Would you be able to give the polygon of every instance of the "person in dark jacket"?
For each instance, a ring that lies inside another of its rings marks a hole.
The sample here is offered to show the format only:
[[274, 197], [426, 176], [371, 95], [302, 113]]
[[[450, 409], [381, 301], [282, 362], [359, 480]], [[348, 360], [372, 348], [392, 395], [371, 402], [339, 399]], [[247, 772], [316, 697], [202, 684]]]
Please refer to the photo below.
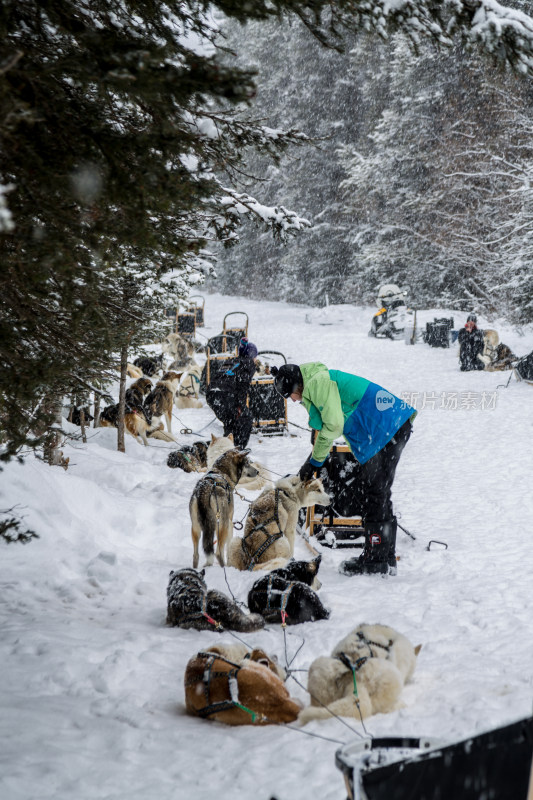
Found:
[[342, 562], [339, 570], [346, 575], [369, 574], [396, 574], [396, 555], [395, 551], [397, 524], [391, 500], [391, 490], [399, 458], [410, 436], [416, 411], [409, 405], [382, 387], [364, 378], [337, 370], [329, 370], [320, 361], [299, 365], [290, 364], [271, 369], [277, 391], [285, 397], [303, 404], [309, 415], [309, 425], [317, 432], [312, 453], [299, 470], [301, 480], [307, 479], [324, 464], [336, 439], [343, 435], [358, 464], [355, 474], [365, 533], [365, 544], [362, 556]]
[[258, 350], [255, 344], [243, 337], [239, 346], [238, 356], [228, 360], [223, 371], [218, 374], [209, 384], [206, 394], [206, 402], [224, 426], [224, 437], [233, 434], [235, 446], [241, 449], [245, 448], [250, 437], [253, 421], [252, 416], [247, 405], [247, 398], [251, 382], [256, 369], [256, 361]]
[[459, 352], [460, 368], [461, 371], [483, 370], [485, 366], [482, 360], [478, 357], [483, 353], [484, 345], [483, 331], [477, 328], [477, 318], [475, 314], [470, 314], [467, 319], [464, 328], [459, 331], [458, 340], [460, 348]]

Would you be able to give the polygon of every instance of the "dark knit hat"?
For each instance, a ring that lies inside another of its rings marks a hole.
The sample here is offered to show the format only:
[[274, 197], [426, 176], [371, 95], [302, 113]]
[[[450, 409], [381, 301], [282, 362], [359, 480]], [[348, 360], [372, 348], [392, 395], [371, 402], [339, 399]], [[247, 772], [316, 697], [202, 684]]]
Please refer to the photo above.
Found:
[[255, 359], [258, 353], [258, 349], [254, 343], [249, 342], [247, 338], [242, 338], [240, 342], [238, 353], [240, 357], [249, 357]]
[[477, 323], [477, 318], [476, 314], [472, 314], [474, 313], [470, 314], [469, 314], [467, 318], [467, 322], [472, 322]]
[[303, 387], [303, 377], [299, 366], [294, 364], [285, 364], [278, 368], [274, 366], [269, 370], [274, 377], [274, 384], [277, 392], [285, 398], [287, 398], [301, 387]]

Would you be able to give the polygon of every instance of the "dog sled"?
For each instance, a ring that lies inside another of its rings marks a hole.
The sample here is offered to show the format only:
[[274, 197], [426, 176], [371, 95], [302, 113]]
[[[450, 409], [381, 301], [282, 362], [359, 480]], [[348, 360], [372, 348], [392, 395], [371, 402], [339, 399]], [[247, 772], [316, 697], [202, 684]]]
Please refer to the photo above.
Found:
[[440, 319], [434, 318], [433, 322], [426, 323], [426, 330], [422, 335], [423, 341], [427, 344], [432, 347], [449, 348], [452, 341], [452, 330], [454, 327], [454, 318], [442, 318]]
[[533, 795], [532, 767], [533, 747], [533, 716], [458, 742], [446, 745], [430, 739], [393, 737], [385, 738], [364, 737], [341, 748], [336, 752], [336, 765], [344, 776], [348, 800], [431, 800], [512, 800], [530, 800]]
[[287, 363], [285, 356], [277, 351], [265, 351], [258, 352], [258, 358], [266, 362], [263, 374], [256, 374], [251, 383], [248, 398], [248, 404], [253, 420], [253, 431], [261, 433], [266, 436], [283, 435], [288, 428], [287, 401], [276, 391], [273, 378], [270, 374], [271, 357], [281, 357], [283, 363]]
[[[225, 315], [223, 321], [223, 335], [234, 338], [237, 337], [237, 347], [241, 339], [248, 336], [248, 316], [246, 312], [234, 311], [236, 312], [230, 312]], [[229, 316], [234, 316], [236, 315], [241, 316], [240, 324], [230, 328], [227, 321]]]
[[520, 358], [514, 367], [514, 374], [516, 379], [520, 381], [525, 381], [531, 385], [533, 385], [533, 351], [528, 355]]
[[[343, 444], [333, 445], [326, 463], [320, 468], [319, 474], [326, 492], [331, 497], [331, 503], [328, 507], [315, 505], [308, 508], [305, 517], [305, 527], [310, 536], [314, 536], [322, 545], [333, 548], [344, 547], [364, 547], [364, 533], [365, 533], [361, 516], [359, 512], [362, 505], [358, 495], [359, 485], [357, 474], [359, 466], [349, 447]], [[316, 435], [314, 430], [311, 438], [313, 442]]]
[[193, 295], [189, 297], [189, 304], [187, 311], [195, 315], [195, 327], [204, 327], [205, 323], [204, 318], [204, 314], [205, 300], [203, 296], [199, 295]]

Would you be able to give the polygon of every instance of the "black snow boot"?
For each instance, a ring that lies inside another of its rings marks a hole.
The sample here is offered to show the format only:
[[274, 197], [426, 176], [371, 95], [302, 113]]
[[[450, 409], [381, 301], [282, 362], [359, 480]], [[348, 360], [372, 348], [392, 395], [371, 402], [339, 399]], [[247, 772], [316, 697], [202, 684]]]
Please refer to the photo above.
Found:
[[377, 522], [365, 522], [365, 545], [362, 555], [342, 562], [339, 568], [340, 573], [350, 576], [354, 575], [389, 574], [389, 564], [394, 557], [394, 567], [396, 563], [394, 551], [395, 534], [396, 530], [395, 519]]

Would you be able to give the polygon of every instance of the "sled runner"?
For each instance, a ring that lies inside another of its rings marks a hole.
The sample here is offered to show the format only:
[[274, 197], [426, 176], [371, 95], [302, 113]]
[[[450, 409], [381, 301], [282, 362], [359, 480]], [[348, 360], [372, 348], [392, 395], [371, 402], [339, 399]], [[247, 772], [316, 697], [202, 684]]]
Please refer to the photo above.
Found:
[[[328, 459], [318, 472], [318, 477], [322, 480], [324, 488], [331, 498], [331, 506], [324, 507], [316, 505], [308, 508], [305, 520], [305, 526], [311, 536], [315, 536], [322, 545], [333, 548], [344, 547], [364, 547], [364, 528], [359, 510], [361, 505], [358, 495], [358, 481], [357, 476], [358, 464], [348, 446], [340, 444], [332, 447]], [[316, 434], [313, 430], [313, 441]]]
[[204, 327], [204, 315], [205, 299], [200, 295], [194, 295], [189, 297], [190, 304], [188, 308], [188, 311], [195, 314], [195, 323], [196, 327]]
[[267, 362], [265, 366], [265, 373], [253, 378], [250, 387], [248, 398], [248, 405], [253, 418], [253, 431], [269, 436], [274, 435], [282, 435], [288, 429], [287, 412], [287, 401], [276, 391], [273, 378], [270, 374], [270, 356], [280, 356], [284, 364], [288, 363], [285, 356], [277, 351], [259, 351], [258, 357]]
[[446, 746], [429, 739], [391, 737], [387, 738], [362, 738], [339, 749], [336, 753], [336, 765], [343, 773], [349, 800], [423, 800], [479, 800], [484, 797], [493, 800], [529, 800], [533, 787], [530, 783], [533, 749], [533, 716], [508, 725]]

